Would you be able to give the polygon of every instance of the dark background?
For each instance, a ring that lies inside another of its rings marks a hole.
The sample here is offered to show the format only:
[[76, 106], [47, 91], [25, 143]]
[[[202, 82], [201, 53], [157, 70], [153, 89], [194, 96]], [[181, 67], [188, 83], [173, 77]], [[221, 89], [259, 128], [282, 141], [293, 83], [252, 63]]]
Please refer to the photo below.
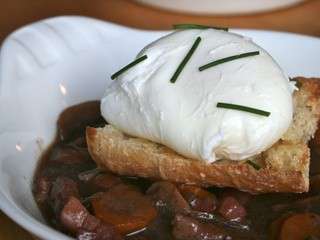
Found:
[[173, 13], [142, 6], [131, 0], [0, 0], [0, 40], [4, 38], [9, 33], [15, 29], [26, 24], [34, 21], [52, 16], [63, 15], [81, 15], [90, 16], [134, 27], [150, 29], [169, 29], [173, 23], [187, 22], [207, 24], [233, 27], [250, 28], [270, 29], [295, 32], [320, 36], [320, 0], [310, 0], [297, 6], [292, 7], [288, 9], [280, 10], [267, 13], [244, 16], [221, 16], [217, 17], [211, 16], [193, 16], [189, 14], [178, 13]]

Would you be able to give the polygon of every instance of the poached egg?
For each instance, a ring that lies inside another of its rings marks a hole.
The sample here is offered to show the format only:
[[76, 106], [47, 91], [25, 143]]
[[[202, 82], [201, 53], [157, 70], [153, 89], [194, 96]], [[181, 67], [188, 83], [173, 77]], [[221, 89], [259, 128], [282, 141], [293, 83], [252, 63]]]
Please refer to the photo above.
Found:
[[[242, 160], [260, 153], [270, 147], [279, 140], [289, 127], [292, 121], [293, 107], [292, 95], [294, 88], [289, 79], [272, 57], [263, 49], [247, 38], [236, 34], [220, 30], [208, 29], [194, 29], [190, 30], [179, 30], [161, 38], [148, 45], [138, 54], [137, 58], [147, 54], [147, 59], [130, 68], [117, 77], [107, 89], [101, 103], [101, 112], [106, 121], [125, 133], [129, 135], [142, 138], [165, 145], [183, 156], [208, 162], [213, 162], [220, 159]], [[209, 68], [203, 71], [199, 71], [199, 67], [216, 60], [253, 51], [259, 51], [259, 55], [242, 58], [220, 64]], [[270, 112], [270, 116], [264, 116], [244, 111], [216, 107], [218, 102], [241, 105]], [[174, 84], [170, 80], [198, 37], [202, 40], [177, 78]]]

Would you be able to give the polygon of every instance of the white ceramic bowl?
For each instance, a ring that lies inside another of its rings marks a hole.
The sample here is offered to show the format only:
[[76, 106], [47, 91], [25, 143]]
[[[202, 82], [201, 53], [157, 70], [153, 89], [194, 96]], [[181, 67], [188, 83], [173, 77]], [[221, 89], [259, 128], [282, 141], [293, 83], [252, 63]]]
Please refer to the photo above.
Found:
[[198, 1], [192, 0], [135, 0], [138, 2], [149, 5], [155, 7], [161, 8], [174, 11], [191, 13], [196, 14], [219, 14], [217, 15], [226, 14], [240, 14], [253, 13], [272, 10], [279, 9], [291, 6], [304, 1], [305, 0], [196, 0]]
[[[109, 82], [109, 76], [132, 59], [144, 45], [166, 33], [162, 32], [136, 30], [92, 19], [81, 17], [58, 17], [38, 22], [18, 30], [9, 36], [3, 44], [0, 55], [0, 207], [6, 214], [23, 227], [42, 239], [54, 240], [59, 239], [63, 240], [69, 238], [46, 225], [34, 201], [31, 190], [33, 176], [39, 157], [52, 141], [56, 130], [56, 121], [60, 112], [67, 107], [82, 102], [100, 98]], [[292, 76], [299, 75], [320, 77], [320, 69], [318, 64], [320, 59], [320, 39], [292, 34], [260, 31], [236, 30], [234, 31], [253, 38], [256, 42], [269, 51], [286, 71]]]

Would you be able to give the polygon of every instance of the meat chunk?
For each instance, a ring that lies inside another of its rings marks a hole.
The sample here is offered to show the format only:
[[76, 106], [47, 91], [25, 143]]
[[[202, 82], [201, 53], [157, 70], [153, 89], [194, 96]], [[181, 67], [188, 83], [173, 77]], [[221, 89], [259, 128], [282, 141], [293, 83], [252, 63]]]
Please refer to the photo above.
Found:
[[65, 229], [77, 236], [78, 239], [93, 240], [121, 240], [122, 238], [121, 236], [112, 225], [101, 222], [100, 220], [90, 214], [77, 198], [71, 196], [68, 201], [62, 210], [60, 216], [60, 220]]
[[144, 231], [143, 235], [147, 237], [149, 239], [156, 240], [173, 239], [172, 232], [172, 218], [169, 216], [167, 216], [160, 211], [158, 211], [158, 215], [157, 216], [152, 222], [148, 224], [146, 231]]
[[68, 165], [75, 164], [81, 164], [89, 160], [90, 158], [88, 152], [85, 150], [78, 149], [71, 146], [66, 146], [58, 148], [57, 148], [54, 152], [50, 160], [51, 163], [60, 164], [70, 164]]
[[87, 144], [86, 139], [84, 136], [82, 136], [77, 138], [73, 141], [72, 145], [73, 143], [73, 146], [80, 148], [87, 148]]
[[101, 173], [101, 170], [99, 168], [95, 168], [93, 169], [87, 170], [79, 173], [78, 175], [78, 179], [84, 182], [88, 182]]
[[211, 193], [199, 187], [187, 185], [180, 185], [179, 188], [180, 192], [190, 205], [193, 210], [203, 212], [213, 212], [216, 208], [217, 204], [217, 200], [214, 194]]
[[109, 228], [111, 227], [104, 224], [100, 224], [96, 229], [92, 231], [88, 231], [82, 230], [77, 234], [77, 239], [80, 240], [121, 240], [123, 239], [121, 235], [114, 230], [114, 228]]
[[116, 176], [110, 173], [101, 173], [103, 174], [99, 174], [91, 179], [88, 184], [91, 188], [92, 189], [97, 192], [100, 191], [107, 191], [112, 187], [123, 182], [121, 180], [118, 176]]
[[89, 101], [91, 102], [86, 102], [79, 105], [73, 106], [62, 112], [57, 122], [58, 126], [58, 135], [61, 141], [70, 141], [76, 137], [78, 132], [84, 132], [86, 127], [96, 125], [96, 123], [105, 123], [101, 114], [100, 109], [100, 105], [98, 101]]
[[36, 202], [41, 204], [48, 200], [52, 184], [52, 183], [47, 176], [40, 176], [36, 179], [34, 193]]
[[196, 219], [179, 214], [178, 213], [174, 219], [173, 226], [173, 234], [176, 240], [230, 240], [232, 239], [224, 230], [219, 227], [212, 224], [206, 223], [202, 223], [197, 220]]
[[128, 185], [120, 184], [115, 186], [108, 191], [104, 193], [98, 194], [93, 198], [91, 200], [92, 205], [95, 215], [104, 222], [109, 223], [115, 226], [118, 230], [120, 232], [124, 234], [130, 233], [141, 229], [147, 226], [156, 216], [157, 212], [151, 201], [139, 191], [133, 187]]
[[242, 206], [246, 206], [250, 201], [253, 197], [253, 195], [249, 194], [250, 193], [240, 191], [236, 189], [230, 188], [229, 189], [225, 189], [222, 194], [221, 198], [230, 197], [232, 197], [236, 199]]
[[95, 233], [85, 231], [81, 231], [78, 235], [77, 233], [77, 239], [80, 240], [96, 240], [97, 238], [97, 234]]
[[74, 197], [79, 198], [79, 192], [77, 184], [75, 181], [69, 178], [65, 177], [59, 177], [53, 182], [52, 187], [50, 194], [50, 204], [56, 214], [59, 215], [61, 210], [66, 203], [69, 199], [70, 197]]
[[218, 210], [218, 211], [225, 219], [235, 221], [241, 221], [245, 218], [246, 214], [246, 210], [245, 209], [238, 201], [238, 200], [233, 197], [230, 196], [222, 198]]
[[70, 197], [66, 204], [62, 210], [60, 215], [60, 219], [63, 226], [70, 232], [74, 234], [75, 234], [81, 230], [84, 225], [84, 222], [90, 222], [90, 228], [94, 228], [98, 226], [99, 222], [99, 221], [93, 218], [92, 219], [88, 221], [89, 215], [90, 215], [86, 208], [84, 207], [78, 199], [74, 197]]
[[162, 181], [161, 182], [157, 182], [153, 184], [152, 185], [147, 191], [147, 193], [151, 198], [156, 206], [159, 207], [165, 207], [168, 211], [168, 212], [172, 214], [181, 213], [186, 213], [190, 212], [191, 209], [188, 203], [183, 197], [176, 186], [170, 182]]

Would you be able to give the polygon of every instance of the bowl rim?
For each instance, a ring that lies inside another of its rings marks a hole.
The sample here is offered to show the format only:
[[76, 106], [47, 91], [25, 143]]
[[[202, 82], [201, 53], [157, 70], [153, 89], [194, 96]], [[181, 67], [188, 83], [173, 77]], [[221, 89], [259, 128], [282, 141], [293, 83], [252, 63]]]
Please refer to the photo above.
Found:
[[291, 8], [304, 3], [309, 0], [286, 0], [286, 2], [274, 1], [268, 3], [269, 5], [264, 7], [260, 4], [257, 6], [255, 5], [248, 8], [248, 6], [245, 7], [241, 5], [247, 5], [253, 2], [250, 0], [238, 0], [236, 4], [240, 4], [240, 10], [230, 9], [228, 8], [229, 4], [233, 2], [233, 0], [225, 1], [227, 0], [218, 0], [218, 8], [216, 4], [215, 7], [211, 7], [211, 0], [204, 0], [205, 4], [203, 5], [190, 5], [190, 1], [186, 0], [184, 5], [182, 1], [178, 3], [168, 0], [163, 1], [143, 0], [134, 0], [137, 4], [153, 8], [177, 13], [199, 15], [197, 16], [207, 15], [224, 16], [222, 15], [231, 16], [236, 16], [249, 15], [263, 13], [267, 13], [286, 9]]

